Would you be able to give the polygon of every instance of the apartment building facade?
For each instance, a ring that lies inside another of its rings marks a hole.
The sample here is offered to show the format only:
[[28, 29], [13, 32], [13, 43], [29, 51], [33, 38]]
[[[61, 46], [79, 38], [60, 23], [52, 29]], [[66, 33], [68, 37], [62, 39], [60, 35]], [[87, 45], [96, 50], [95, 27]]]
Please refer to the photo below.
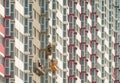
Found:
[[0, 79], [1, 83], [4, 83], [5, 81], [4, 77], [5, 75], [5, 69], [4, 65], [5, 51], [5, 46], [4, 42], [5, 34], [5, 30], [4, 23], [5, 13], [4, 8], [5, 10], [4, 4], [1, 0], [0, 3], [0, 9], [1, 7], [0, 14]]
[[[51, 73], [49, 72], [44, 76], [42, 77], [42, 81], [40, 82], [46, 82], [55, 83], [55, 80], [57, 83], [61, 82], [66, 83], [80, 83], [78, 82], [85, 83], [90, 83], [88, 82], [97, 83], [102, 83], [106, 82], [108, 83], [119, 82], [118, 78], [120, 78], [116, 75], [116, 71], [118, 73], [119, 68], [115, 66], [115, 62], [117, 66], [119, 66], [117, 62], [115, 61], [114, 60], [115, 53], [116, 53], [114, 44], [116, 43], [116, 40], [119, 41], [119, 38], [114, 36], [115, 29], [114, 26], [119, 27], [116, 25], [118, 20], [117, 18], [115, 23], [114, 18], [115, 15], [118, 14], [118, 4], [115, 6], [118, 1], [108, 0], [103, 1], [97, 0], [72, 0], [64, 1], [66, 0], [61, 1], [55, 0], [50, 0], [49, 5], [48, 10], [49, 18], [49, 23], [46, 23], [46, 29], [47, 27], [50, 35], [49, 40], [50, 43], [52, 40], [52, 43], [56, 42], [55, 45], [53, 52], [52, 57], [57, 59], [58, 62], [58, 71], [51, 76]], [[116, 11], [114, 11], [114, 7], [117, 7]], [[43, 1], [45, 4], [49, 4], [45, 2], [47, 1]], [[62, 63], [61, 66], [59, 63]], [[119, 43], [117, 43], [118, 45], [119, 47]], [[59, 61], [62, 60], [63, 62]], [[120, 17], [115, 17], [118, 18]]]
[[119, 18], [120, 10], [119, 12], [120, 0], [0, 0], [0, 83], [42, 83], [119, 83], [120, 81], [119, 75], [120, 71], [119, 66], [120, 68], [119, 59], [120, 35], [119, 22], [120, 24]]
[[29, 78], [30, 77], [29, 72], [29, 54], [30, 56], [29, 49], [29, 41], [28, 43], [29, 35], [29, 27], [28, 23], [29, 23], [28, 19], [29, 11], [28, 11], [29, 2], [28, 0], [22, 1], [24, 0], [3, 0], [5, 4], [5, 10], [6, 14], [8, 17], [5, 22], [6, 34], [9, 38], [10, 39], [6, 39], [6, 55], [8, 55], [8, 58], [6, 60], [6, 64], [5, 66], [6, 70], [5, 70], [7, 75], [6, 79], [6, 83], [18, 83], [16, 82], [24, 83], [28, 83], [29, 81], [28, 77]]
[[119, 74], [120, 72], [118, 71], [120, 66], [119, 63], [119, 58], [118, 60], [119, 54], [119, 49], [120, 37], [119, 30], [120, 32], [119, 25], [119, 12], [120, 14], [119, 9], [120, 1], [119, 0], [115, 0], [117, 1], [114, 1], [113, 10], [113, 20], [114, 18], [113, 22], [113, 26], [115, 29], [114, 36], [115, 34], [115, 42], [114, 46], [115, 50], [115, 54], [114, 58], [115, 64], [114, 72], [115, 76], [115, 81], [113, 82], [117, 83], [120, 82]]

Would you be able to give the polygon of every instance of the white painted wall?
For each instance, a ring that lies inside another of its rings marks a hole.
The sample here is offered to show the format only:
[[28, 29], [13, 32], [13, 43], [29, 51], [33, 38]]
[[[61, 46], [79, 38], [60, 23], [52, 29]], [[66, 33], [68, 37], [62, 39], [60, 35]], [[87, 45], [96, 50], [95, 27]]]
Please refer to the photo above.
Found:
[[15, 66], [17, 67], [22, 71], [24, 71], [24, 64], [20, 59], [15, 56]]
[[0, 16], [4, 17], [5, 13], [5, 11], [3, 10], [5, 10], [3, 6], [0, 4]]
[[15, 1], [15, 9], [19, 11], [20, 14], [24, 16], [24, 7], [19, 3], [21, 2]]
[[16, 38], [15, 39], [15, 47], [20, 50], [20, 51], [24, 53], [24, 44], [20, 42], [21, 41]]
[[15, 76], [15, 83], [19, 83], [17, 82], [21, 83], [24, 83], [24, 81], [19, 78], [20, 77]]
[[15, 21], [15, 27], [20, 33], [24, 34], [24, 25], [20, 23], [16, 18]]

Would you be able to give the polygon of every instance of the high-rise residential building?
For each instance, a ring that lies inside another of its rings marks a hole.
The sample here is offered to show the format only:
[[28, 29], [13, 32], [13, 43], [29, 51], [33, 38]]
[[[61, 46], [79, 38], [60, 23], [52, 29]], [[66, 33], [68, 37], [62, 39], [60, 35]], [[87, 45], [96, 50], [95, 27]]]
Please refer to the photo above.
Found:
[[[30, 63], [29, 68], [31, 71], [31, 77], [29, 77], [29, 79], [28, 83], [40, 83], [40, 76], [45, 74], [45, 67], [42, 63], [41, 65], [41, 61], [40, 54], [41, 50], [45, 50], [45, 48], [41, 49], [41, 45], [43, 45], [41, 40], [40, 37], [42, 33], [41, 31], [41, 27], [42, 23], [41, 25], [40, 20], [41, 15], [42, 15], [40, 11], [41, 11], [41, 7], [40, 4], [41, 4], [40, 0], [33, 1], [31, 0], [29, 4], [29, 16], [30, 14], [29, 22], [29, 31], [30, 35], [29, 42], [29, 50], [30, 54], [29, 61]], [[32, 74], [33, 72], [33, 76]]]
[[5, 42], [6, 54], [5, 52], [6, 57], [9, 57], [5, 59], [5, 66], [6, 82], [4, 83], [29, 83], [29, 78], [31, 77], [29, 69], [30, 65], [29, 67], [30, 60], [28, 59], [30, 59], [29, 44], [29, 35], [30, 37], [29, 30], [29, 0], [2, 0], [5, 4], [5, 16], [7, 16], [6, 21], [5, 19], [5, 24], [6, 34], [4, 35], [8, 36]]
[[115, 64], [114, 71], [115, 76], [114, 74], [115, 78], [114, 83], [119, 83], [120, 81], [120, 77], [119, 79], [120, 75], [119, 76], [120, 72], [119, 69], [120, 71], [120, 62], [119, 64], [120, 60], [119, 61], [120, 57], [119, 55], [120, 53], [120, 15], [119, 17], [120, 11], [120, 1], [119, 0], [115, 0], [113, 4], [113, 14], [112, 12], [113, 16], [112, 22], [113, 20], [112, 24], [113, 22], [113, 27], [112, 25], [114, 32], [115, 41], [114, 45], [115, 53], [114, 57], [111, 58], [115, 58], [114, 59]]
[[5, 25], [4, 27], [5, 22], [4, 24], [5, 13], [4, 8], [5, 10], [4, 4], [1, 0], [0, 3], [0, 82], [3, 83], [5, 82], [4, 75], [5, 77], [5, 68], [4, 64], [5, 54], [5, 45], [4, 41], [5, 35]]
[[120, 59], [119, 55], [120, 53], [120, 28], [119, 30], [120, 24], [120, 0], [0, 0], [0, 83], [120, 83]]

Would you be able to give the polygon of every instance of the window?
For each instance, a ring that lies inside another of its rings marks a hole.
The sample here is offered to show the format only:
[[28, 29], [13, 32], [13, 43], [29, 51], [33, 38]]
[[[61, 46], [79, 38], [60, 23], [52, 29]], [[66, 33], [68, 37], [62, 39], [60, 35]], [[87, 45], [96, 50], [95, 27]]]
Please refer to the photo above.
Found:
[[69, 62], [69, 70], [70, 68], [69, 74], [73, 75], [71, 74], [75, 73], [73, 71], [74, 66], [72, 62]]
[[28, 19], [26, 17], [24, 20], [24, 24], [27, 25], [28, 25]]
[[29, 65], [32, 66], [32, 59], [29, 59]]
[[102, 80], [102, 83], [104, 83], [104, 80]]
[[11, 12], [14, 12], [14, 4], [11, 4]]
[[5, 68], [6, 72], [5, 73], [9, 75], [9, 68]]
[[[67, 83], [75, 83], [73, 81], [75, 80], [71, 78], [69, 78], [69, 82]], [[82, 83], [83, 83], [83, 82], [82, 81]]]
[[67, 81], [66, 76], [66, 72], [63, 72], [63, 83], [66, 83], [66, 79]]
[[66, 61], [66, 56], [64, 54], [63, 59], [63, 67], [65, 70], [67, 62]]
[[105, 74], [104, 70], [104, 67], [102, 67], [102, 77], [104, 77], [104, 72]]
[[9, 48], [6, 48], [6, 54], [9, 55]]
[[29, 68], [31, 74], [32, 72], [32, 59], [29, 59]]
[[112, 32], [112, 26], [113, 25], [109, 24], [109, 34], [113, 33]]
[[109, 37], [109, 42], [111, 42], [111, 37]]
[[63, 47], [63, 53], [66, 53], [66, 47], [67, 46]]
[[102, 14], [102, 24], [104, 24], [104, 14]]
[[67, 0], [63, 0], [63, 5], [67, 5]]
[[112, 67], [112, 65], [110, 61], [109, 63], [109, 67]]
[[67, 16], [63, 16], [63, 21], [66, 21], [67, 20]]
[[32, 22], [29, 22], [29, 31], [31, 37], [32, 35]]
[[29, 77], [29, 83], [32, 83], [32, 77]]
[[11, 51], [14, 51], [14, 45], [15, 44], [11, 43]]
[[14, 78], [14, 71], [12, 71], [10, 72], [11, 78]]
[[56, 25], [56, 13], [54, 11], [52, 15], [53, 20], [52, 21], [52, 25]]
[[63, 72], [63, 78], [66, 78], [66, 72]]
[[6, 27], [9, 27], [9, 20], [6, 20]]
[[29, 13], [31, 19], [32, 17], [32, 4], [29, 4]]
[[104, 27], [102, 27], [102, 37], [104, 37]]
[[112, 19], [112, 13], [113, 12], [109, 11], [109, 21], [113, 20]]
[[41, 31], [45, 31], [45, 22], [43, 21], [45, 21], [44, 17], [41, 17]]
[[14, 63], [11, 63], [11, 70], [14, 70]]
[[55, 1], [53, 1], [52, 8], [55, 9], [56, 9], [56, 5]]
[[55, 83], [56, 81], [55, 77], [54, 79], [53, 77], [52, 83]]
[[26, 55], [24, 55], [24, 62], [28, 62], [28, 56]]
[[[9, 0], [7, 0], [6, 3], [6, 15], [9, 15], [9, 11], [10, 13], [9, 8]], [[3, 2], [3, 0], [0, 0], [1, 5], [5, 4]]]
[[6, 79], [6, 83], [9, 83], [9, 79]]
[[6, 47], [9, 47], [9, 41], [10, 40], [6, 39]]
[[[11, 19], [14, 19], [14, 4], [11, 4]], [[5, 9], [7, 10], [7, 14], [9, 14], [8, 10], [9, 11], [10, 10]]]
[[25, 0], [24, 4], [25, 2], [25, 9], [24, 7], [25, 14], [28, 14], [28, 0]]
[[70, 13], [74, 12], [73, 11], [73, 2], [72, 1], [68, 2], [70, 3]]
[[28, 79], [28, 74], [25, 73], [24, 76], [25, 81], [29, 80]]
[[27, 70], [28, 68], [28, 56], [26, 55], [24, 55], [24, 63], [25, 61], [24, 65], [24, 69]]
[[25, 37], [24, 43], [27, 44], [28, 42], [28, 37]]
[[25, 24], [24, 31], [26, 34], [28, 31], [28, 26], [27, 28], [28, 23], [28, 19], [26, 17], [24, 20], [24, 26]]
[[63, 24], [63, 37], [66, 37], [66, 24]]
[[64, 8], [63, 11], [63, 15], [66, 15], [67, 11], [66, 13], [66, 8]]

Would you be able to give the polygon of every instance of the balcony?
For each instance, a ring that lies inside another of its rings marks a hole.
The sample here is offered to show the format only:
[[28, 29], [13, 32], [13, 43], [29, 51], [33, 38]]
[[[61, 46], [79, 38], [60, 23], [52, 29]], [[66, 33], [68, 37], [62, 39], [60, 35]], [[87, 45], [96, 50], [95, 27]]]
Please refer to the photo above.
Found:
[[5, 69], [3, 65], [1, 63], [0, 65], [0, 76], [3, 76], [4, 78], [5, 70]]
[[4, 58], [5, 54], [5, 49], [3, 45], [1, 43], [0, 45], [0, 56], [3, 56]]
[[49, 63], [49, 65], [51, 69], [51, 71], [55, 72], [56, 71], [58, 70], [58, 64], [57, 66], [58, 62], [56, 59], [52, 59]]
[[38, 76], [46, 74], [45, 73], [45, 68], [42, 66], [44, 65], [42, 65], [38, 62], [34, 62], [33, 65], [33, 70]]
[[4, 37], [5, 35], [5, 27], [4, 29], [3, 25], [0, 24], [0, 35]]

